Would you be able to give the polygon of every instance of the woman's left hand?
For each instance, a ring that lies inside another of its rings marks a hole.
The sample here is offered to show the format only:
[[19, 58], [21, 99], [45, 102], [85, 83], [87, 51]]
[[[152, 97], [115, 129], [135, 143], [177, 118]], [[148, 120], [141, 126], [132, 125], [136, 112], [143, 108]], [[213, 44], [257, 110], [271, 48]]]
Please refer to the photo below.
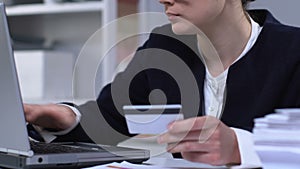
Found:
[[168, 125], [168, 131], [158, 137], [158, 143], [162, 144], [167, 142], [167, 151], [171, 153], [176, 153], [180, 152], [184, 159], [194, 162], [198, 162], [205, 163], [213, 165], [236, 165], [241, 163], [240, 155], [238, 145], [237, 138], [234, 131], [219, 120], [213, 117], [209, 116], [203, 117], [197, 117], [184, 120], [176, 121]]

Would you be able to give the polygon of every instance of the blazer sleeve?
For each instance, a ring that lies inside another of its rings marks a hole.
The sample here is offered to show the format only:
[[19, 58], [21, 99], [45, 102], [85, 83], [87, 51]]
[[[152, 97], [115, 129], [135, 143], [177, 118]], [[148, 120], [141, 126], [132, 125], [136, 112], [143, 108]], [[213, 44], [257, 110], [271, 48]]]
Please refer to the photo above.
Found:
[[[93, 109], [87, 111], [96, 111], [107, 124], [115, 131], [119, 134], [126, 136], [133, 136], [128, 131], [122, 108], [125, 105], [137, 105], [150, 104], [149, 97], [152, 90], [162, 86], [162, 91], [168, 91], [166, 94], [169, 103], [177, 101], [179, 97], [173, 89], [170, 89], [170, 84], [175, 81], [157, 70], [147, 68], [147, 64], [151, 65], [152, 56], [157, 54], [156, 58], [165, 57], [161, 54], [149, 52], [148, 49], [160, 49], [171, 52], [178, 56], [184, 56], [187, 54], [193, 55], [184, 50], [187, 48], [187, 44], [195, 44], [195, 37], [190, 37], [186, 38], [178, 37], [172, 33], [171, 27], [169, 24], [161, 27], [154, 29], [149, 38], [140, 48], [138, 48], [133, 58], [124, 71], [118, 74], [113, 81], [102, 89], [96, 101], [96, 105]], [[64, 136], [65, 140], [71, 139], [75, 137], [80, 140], [84, 140], [88, 137], [82, 126], [84, 126], [82, 121], [81, 124], [68, 134]], [[186, 57], [181, 58], [188, 64], [193, 64], [193, 59]], [[86, 107], [90, 107], [90, 103], [78, 107], [80, 108], [84, 107], [84, 111], [86, 111]], [[104, 131], [99, 131], [100, 135]], [[86, 116], [83, 114], [82, 119]], [[193, 50], [197, 48], [193, 46]], [[177, 85], [173, 85], [175, 89]]]

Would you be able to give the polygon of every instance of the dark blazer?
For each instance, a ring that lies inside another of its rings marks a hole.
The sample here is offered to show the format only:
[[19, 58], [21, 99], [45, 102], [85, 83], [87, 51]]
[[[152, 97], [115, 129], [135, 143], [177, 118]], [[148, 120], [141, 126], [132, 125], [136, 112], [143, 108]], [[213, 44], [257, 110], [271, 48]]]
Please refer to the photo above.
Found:
[[[189, 35], [174, 35], [170, 25], [165, 25], [154, 30], [144, 45], [139, 48], [133, 59], [125, 71], [117, 75], [113, 83], [106, 86], [101, 92], [97, 100], [97, 104], [101, 113], [105, 119], [114, 129], [123, 134], [129, 135], [122, 111], [122, 106], [128, 104], [151, 104], [173, 103], [182, 104], [185, 117], [200, 116], [205, 115], [203, 101], [203, 87], [205, 76], [205, 68], [199, 56], [197, 46], [196, 37]], [[252, 18], [263, 27], [262, 31], [252, 49], [242, 58], [230, 67], [226, 84], [226, 100], [223, 109], [221, 120], [226, 125], [251, 131], [254, 125], [254, 118], [261, 117], [271, 113], [277, 108], [296, 107], [300, 107], [300, 29], [284, 25], [278, 22], [268, 11], [260, 10], [249, 11]], [[82, 130], [79, 125], [75, 130], [64, 136], [58, 139], [64, 140], [73, 139], [76, 133], [77, 140]]]

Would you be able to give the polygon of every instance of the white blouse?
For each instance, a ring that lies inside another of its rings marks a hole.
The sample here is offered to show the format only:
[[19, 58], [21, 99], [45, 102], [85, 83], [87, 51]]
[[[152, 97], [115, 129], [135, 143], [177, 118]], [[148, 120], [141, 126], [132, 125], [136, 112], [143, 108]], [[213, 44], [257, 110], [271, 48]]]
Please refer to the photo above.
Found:
[[[225, 90], [226, 82], [228, 74], [228, 68], [222, 73], [216, 77], [213, 77], [210, 73], [206, 67], [206, 75], [204, 83], [204, 93], [205, 111], [206, 115], [210, 115], [215, 117], [220, 118], [222, 114], [224, 102], [225, 102], [226, 96]], [[252, 19], [250, 17], [252, 28], [252, 30], [250, 38], [245, 48], [238, 58], [233, 62], [233, 64], [239, 60], [252, 48], [256, 41], [262, 29], [262, 27]], [[199, 49], [201, 50], [200, 46]]]

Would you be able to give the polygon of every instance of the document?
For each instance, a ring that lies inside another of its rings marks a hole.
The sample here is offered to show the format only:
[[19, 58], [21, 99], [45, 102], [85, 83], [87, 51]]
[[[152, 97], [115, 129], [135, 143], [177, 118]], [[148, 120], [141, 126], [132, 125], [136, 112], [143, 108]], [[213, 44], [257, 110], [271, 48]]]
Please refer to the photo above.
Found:
[[165, 144], [158, 144], [156, 140], [158, 135], [137, 135], [137, 136], [130, 138], [119, 143], [118, 146], [123, 147], [133, 148], [140, 149], [145, 149], [150, 150], [150, 156], [153, 157], [160, 157], [169, 158], [173, 158], [171, 154], [166, 151], [167, 147], [167, 145]]
[[120, 163], [115, 162], [103, 165], [95, 166], [96, 167], [84, 168], [87, 169], [144, 169], [142, 168], [149, 169], [172, 169], [170, 168], [155, 166], [153, 166], [141, 164], [134, 164], [124, 161]]
[[[204, 169], [213, 168], [227, 168], [224, 166], [212, 166], [207, 164], [191, 162], [183, 159], [174, 159], [171, 153], [166, 152], [166, 145], [164, 144], [162, 145], [157, 143], [156, 138], [157, 140], [157, 135], [138, 135], [129, 139], [119, 143], [118, 146], [125, 147], [135, 148], [146, 149], [150, 150], [150, 159], [146, 161], [143, 163], [144, 165], [137, 167], [140, 168], [143, 166], [143, 168], [152, 167], [158, 169], [162, 168], [163, 169], [167, 168], [178, 169], [196, 169], [206, 168]], [[124, 167], [126, 166], [121, 166]]]
[[[115, 162], [103, 165], [95, 166], [96, 167], [83, 168], [86, 169], [145, 169], [143, 168], [148, 169], [211, 169], [209, 168], [215, 169], [219, 169], [228, 168], [224, 166], [213, 166], [205, 164], [199, 163], [192, 163], [182, 159], [172, 159], [174, 160], [169, 159], [159, 158], [155, 158], [151, 161], [159, 164], [159, 165], [139, 164], [134, 164], [124, 161], [120, 163]], [[165, 167], [169, 165], [171, 167]]]
[[262, 118], [255, 119], [255, 126], [253, 130], [254, 141], [256, 150], [263, 164], [263, 169], [279, 169], [283, 168], [296, 169], [300, 168], [300, 112], [299, 108], [290, 109], [286, 108], [287, 109], [278, 109], [272, 114], [267, 115]]
[[261, 118], [255, 119], [255, 126], [253, 130], [255, 143], [256, 145], [281, 146], [293, 147], [295, 146], [299, 147], [300, 145], [300, 109], [278, 109], [272, 114], [266, 115], [265, 117]]

